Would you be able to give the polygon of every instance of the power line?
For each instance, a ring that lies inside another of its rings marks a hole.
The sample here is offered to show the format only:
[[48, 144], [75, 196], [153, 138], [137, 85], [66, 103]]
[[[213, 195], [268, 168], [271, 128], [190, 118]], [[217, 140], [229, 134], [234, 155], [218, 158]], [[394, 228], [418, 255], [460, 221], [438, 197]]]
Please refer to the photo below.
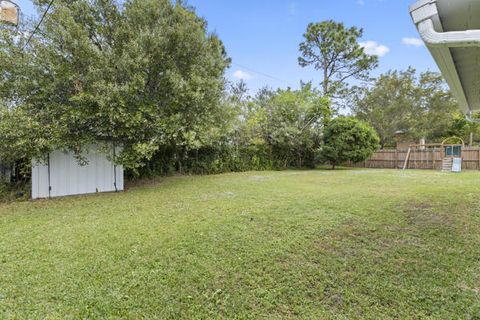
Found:
[[[249, 71], [263, 76], [271, 79], [277, 81], [285, 83], [293, 87], [293, 85], [289, 82], [285, 80], [276, 77], [253, 69], [243, 65], [233, 62], [232, 63], [232, 64]], [[41, 18], [39, 22], [36, 26], [32, 33], [30, 35], [27, 41], [24, 46], [24, 50], [27, 47], [34, 35], [38, 30], [46, 16], [49, 10], [53, 4], [54, 0], [51, 0]]]
[[49, 10], [53, 4], [54, 0], [51, 0], [41, 18], [39, 22], [36, 26], [34, 30], [33, 30], [23, 48], [24, 49], [26, 48], [36, 32], [37, 32], [42, 23], [46, 16]]
[[253, 69], [239, 64], [234, 62], [231, 63], [236, 66], [242, 68], [254, 73], [258, 74], [276, 81], [282, 82], [287, 84], [292, 87], [295, 87], [291, 83], [285, 80], [278, 78], [274, 76], [269, 75], [263, 72], [257, 71]]

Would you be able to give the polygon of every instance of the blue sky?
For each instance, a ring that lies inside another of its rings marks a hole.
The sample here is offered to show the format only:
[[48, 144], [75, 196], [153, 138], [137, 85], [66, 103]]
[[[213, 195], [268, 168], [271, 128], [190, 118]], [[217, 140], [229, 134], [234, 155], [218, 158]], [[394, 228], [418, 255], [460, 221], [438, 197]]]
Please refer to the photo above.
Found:
[[[408, 14], [408, 6], [415, 0], [189, 0], [188, 3], [196, 8], [197, 13], [208, 21], [210, 31], [217, 33], [223, 41], [233, 62], [231, 69], [227, 71], [227, 77], [233, 81], [243, 77], [252, 92], [266, 85], [273, 88], [298, 87], [300, 81], [312, 81], [318, 85], [321, 80], [320, 74], [311, 68], [302, 68], [297, 64], [298, 46], [309, 22], [318, 22], [328, 19], [344, 22], [348, 26], [354, 25], [365, 29], [362, 41], [368, 45], [368, 49], [381, 55], [379, 68], [375, 70], [374, 75], [393, 69], [402, 69], [412, 66], [423, 72], [427, 69], [437, 71], [437, 68], [425, 47], [418, 42], [418, 34]], [[16, 0], [26, 15], [33, 14], [31, 0]]]

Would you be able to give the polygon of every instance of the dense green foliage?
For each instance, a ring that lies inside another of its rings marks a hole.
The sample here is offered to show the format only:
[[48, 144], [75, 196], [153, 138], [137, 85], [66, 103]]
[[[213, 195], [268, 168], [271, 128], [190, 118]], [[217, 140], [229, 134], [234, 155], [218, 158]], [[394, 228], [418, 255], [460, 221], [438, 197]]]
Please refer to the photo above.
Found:
[[429, 141], [438, 142], [454, 133], [451, 127], [459, 116], [459, 110], [458, 105], [451, 95], [442, 77], [438, 73], [427, 72], [421, 73], [418, 77], [414, 69], [410, 68], [404, 71], [393, 71], [380, 75], [370, 87], [358, 88], [353, 99], [353, 111], [356, 116], [372, 125], [379, 132], [381, 147], [395, 147], [395, 134], [400, 131], [405, 133], [408, 138], [417, 141], [421, 138], [425, 138]]
[[[224, 70], [230, 62], [221, 42], [216, 35], [207, 33], [206, 22], [195, 14], [194, 10], [179, 3], [173, 4], [167, 0], [127, 1], [121, 4], [113, 0], [75, 1], [58, 0], [54, 3], [40, 29], [26, 47], [25, 39], [6, 32], [2, 32], [0, 53], [7, 63], [0, 65], [0, 157], [1, 161], [29, 164], [31, 158], [43, 158], [49, 151], [60, 149], [74, 151], [82, 161], [82, 151], [87, 144], [106, 141], [122, 146], [122, 151], [115, 160], [129, 169], [129, 174], [148, 176], [174, 172], [189, 173], [212, 173], [242, 170], [313, 166], [320, 146], [324, 121], [331, 117], [328, 101], [310, 84], [305, 84], [298, 90], [265, 90], [253, 98], [248, 96], [242, 83], [229, 92], [225, 90]], [[38, 5], [45, 10], [46, 1], [38, 1]]]
[[[452, 137], [452, 136], [461, 138], [462, 140], [470, 145], [479, 144], [480, 142], [480, 123], [478, 122], [480, 119], [480, 113], [475, 113], [470, 121], [469, 119], [463, 114], [456, 114], [452, 122], [449, 126], [447, 132], [448, 137]], [[471, 120], [476, 120], [472, 122]]]
[[155, 175], [178, 171], [190, 173], [216, 173], [228, 171], [279, 169], [291, 167], [313, 167], [315, 163], [315, 157], [320, 147], [325, 119], [329, 119], [330, 115], [328, 100], [324, 99], [310, 84], [303, 85], [300, 90], [282, 90], [272, 91], [265, 88], [254, 97], [249, 96], [243, 83], [239, 83], [232, 88], [227, 100], [223, 102], [226, 110], [225, 116], [229, 117], [219, 134], [216, 144], [192, 150], [184, 154], [182, 159], [172, 163], [173, 149], [163, 149], [157, 153], [147, 166], [141, 170], [142, 175]]
[[375, 130], [368, 125], [352, 117], [338, 117], [331, 121], [325, 129], [324, 138], [324, 145], [321, 153], [321, 157], [330, 163], [334, 170], [336, 165], [349, 161], [356, 163], [366, 160], [376, 151], [379, 145], [379, 138]]
[[257, 149], [257, 154], [267, 153], [274, 167], [284, 168], [293, 166], [297, 167], [314, 166], [314, 158], [320, 146], [324, 122], [330, 118], [329, 103], [309, 84], [305, 84], [299, 91], [285, 90], [279, 90], [275, 92], [264, 90], [258, 94], [256, 98], [240, 102], [243, 107], [245, 121], [240, 121], [238, 135], [240, 139], [239, 144], [245, 147]]
[[1, 141], [0, 158], [43, 157], [47, 151], [64, 148], [80, 154], [84, 145], [101, 140], [107, 140], [123, 146], [123, 151], [116, 160], [130, 168], [140, 167], [161, 148], [175, 147], [178, 154], [210, 144], [222, 112], [220, 101], [223, 94], [224, 82], [223, 73], [229, 62], [222, 44], [216, 35], [206, 33], [206, 22], [195, 15], [194, 11], [179, 4], [174, 6], [169, 0], [126, 0], [121, 6], [115, 0], [76, 1], [58, 0], [28, 46], [23, 50], [25, 39], [16, 40], [14, 34], [2, 33], [2, 66], [0, 70], [0, 87], [2, 108], [0, 112], [0, 135], [7, 138]]
[[477, 319], [480, 315], [480, 232], [479, 203], [474, 191], [480, 188], [478, 172], [441, 175], [433, 171], [385, 171], [371, 170], [301, 171], [239, 173], [207, 176], [161, 178], [158, 183], [132, 189], [124, 193], [0, 205], [0, 319], [352, 319]]
[[[363, 81], [369, 79], [369, 71], [378, 65], [378, 57], [367, 55], [358, 41], [364, 30], [332, 21], [309, 24], [300, 47], [299, 65], [306, 67], [311, 65], [323, 73], [321, 89], [307, 82], [298, 89], [262, 90], [251, 98], [244, 83], [235, 84], [230, 91], [224, 73], [230, 62], [221, 40], [207, 31], [207, 23], [181, 1], [159, 0], [131, 0], [120, 2], [113, 0], [56, 0], [28, 46], [24, 36], [0, 30], [0, 158], [2, 162], [15, 163], [20, 168], [29, 167], [32, 158], [41, 158], [54, 149], [74, 151], [82, 163], [82, 150], [89, 144], [104, 141], [121, 146], [123, 151], [114, 160], [126, 167], [129, 176], [153, 176], [174, 173], [216, 173], [234, 171], [278, 169], [293, 167], [314, 167], [320, 159], [334, 160], [333, 148], [324, 146], [324, 126], [335, 116], [331, 103], [348, 92], [355, 115], [372, 125], [379, 133], [382, 147], [392, 145], [395, 132], [402, 129], [413, 137], [439, 138], [452, 133], [464, 137], [474, 130], [458, 116], [457, 107], [439, 76], [432, 73], [424, 73], [418, 79], [412, 69], [402, 72], [393, 72], [380, 76], [373, 85], [356, 90], [353, 96], [347, 80]], [[338, 154], [338, 161], [360, 159], [351, 154], [363, 149], [365, 141], [349, 139], [350, 156]], [[49, 1], [39, 0], [34, 3], [44, 12]], [[330, 156], [320, 157], [322, 151]]]

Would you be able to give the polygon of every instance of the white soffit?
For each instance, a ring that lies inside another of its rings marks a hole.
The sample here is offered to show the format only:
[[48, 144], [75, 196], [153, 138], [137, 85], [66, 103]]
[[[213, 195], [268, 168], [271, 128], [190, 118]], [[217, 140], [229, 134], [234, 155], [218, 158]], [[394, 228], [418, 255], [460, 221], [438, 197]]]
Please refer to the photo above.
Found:
[[424, 42], [427, 46], [464, 112], [480, 111], [480, 0], [420, 0], [410, 7], [410, 13]]

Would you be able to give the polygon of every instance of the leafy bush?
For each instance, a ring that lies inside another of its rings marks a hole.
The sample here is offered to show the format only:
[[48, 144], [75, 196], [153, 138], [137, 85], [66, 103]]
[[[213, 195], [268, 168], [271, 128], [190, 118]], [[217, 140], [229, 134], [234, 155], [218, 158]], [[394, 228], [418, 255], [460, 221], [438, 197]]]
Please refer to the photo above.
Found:
[[0, 202], [4, 202], [20, 200], [29, 200], [31, 192], [30, 188], [31, 188], [30, 184], [24, 182], [13, 184], [6, 183], [2, 180], [0, 175]]
[[332, 120], [325, 129], [323, 140], [324, 144], [321, 154], [322, 159], [329, 162], [335, 170], [336, 165], [349, 161], [356, 163], [363, 161], [370, 157], [378, 149], [380, 140], [377, 133], [371, 126], [352, 117], [343, 117], [343, 116]]

